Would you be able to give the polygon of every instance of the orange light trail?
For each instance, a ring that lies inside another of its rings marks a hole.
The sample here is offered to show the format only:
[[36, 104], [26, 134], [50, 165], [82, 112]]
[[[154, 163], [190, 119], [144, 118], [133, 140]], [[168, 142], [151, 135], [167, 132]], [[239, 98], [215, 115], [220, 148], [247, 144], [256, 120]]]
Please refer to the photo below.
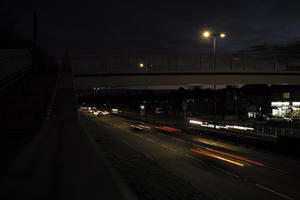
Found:
[[214, 158], [228, 162], [232, 164], [234, 164], [241, 167], [244, 167], [245, 165], [241, 163], [237, 162], [221, 157], [206, 153], [203, 152], [198, 150], [192, 149], [190, 150], [196, 153], [204, 155], [210, 157]]
[[177, 129], [165, 126], [161, 126], [163, 127], [159, 126], [154, 127], [161, 130], [163, 130], [171, 132], [181, 132], [182, 130]]
[[212, 149], [208, 148], [204, 148], [207, 150], [217, 153], [228, 156], [234, 158], [248, 162], [254, 164], [261, 166], [264, 166], [264, 164], [257, 162], [241, 157], [226, 153]]

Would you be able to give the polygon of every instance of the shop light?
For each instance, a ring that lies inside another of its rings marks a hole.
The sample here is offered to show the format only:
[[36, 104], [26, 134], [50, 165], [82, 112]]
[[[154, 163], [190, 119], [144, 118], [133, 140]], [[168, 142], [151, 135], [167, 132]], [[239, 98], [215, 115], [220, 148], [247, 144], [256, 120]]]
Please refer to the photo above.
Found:
[[300, 102], [292, 102], [292, 105], [295, 106], [300, 106]]
[[274, 106], [289, 106], [289, 102], [271, 102], [271, 105]]

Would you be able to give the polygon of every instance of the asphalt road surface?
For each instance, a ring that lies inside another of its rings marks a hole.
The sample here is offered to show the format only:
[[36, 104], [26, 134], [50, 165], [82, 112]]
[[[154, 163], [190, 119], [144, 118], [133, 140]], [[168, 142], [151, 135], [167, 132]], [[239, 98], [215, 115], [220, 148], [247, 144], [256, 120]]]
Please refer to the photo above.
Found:
[[169, 127], [159, 126], [155, 124], [144, 124], [152, 129], [146, 130], [137, 130], [132, 128], [129, 124], [135, 124], [133, 121], [115, 116], [108, 116], [96, 117], [84, 112], [85, 114], [99, 125], [99, 135], [102, 132], [107, 132], [129, 146], [142, 153], [150, 159], [158, 162], [160, 166], [192, 184], [198, 190], [205, 193], [214, 199], [270, 199], [274, 200], [287, 199], [292, 200], [300, 199], [300, 193], [299, 189], [300, 183], [300, 175], [299, 171], [300, 161], [279, 155], [273, 155], [269, 153], [232, 145], [184, 133], [183, 131]]

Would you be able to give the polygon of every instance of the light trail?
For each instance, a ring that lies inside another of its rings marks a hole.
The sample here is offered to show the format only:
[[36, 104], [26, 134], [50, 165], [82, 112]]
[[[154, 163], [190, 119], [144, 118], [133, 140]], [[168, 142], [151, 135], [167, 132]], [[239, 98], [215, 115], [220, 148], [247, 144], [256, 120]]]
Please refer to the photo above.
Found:
[[204, 155], [210, 157], [224, 161], [238, 166], [242, 167], [246, 166], [244, 164], [230, 160], [219, 156], [217, 156], [207, 153], [197, 150], [193, 149], [190, 150], [196, 153]]
[[241, 157], [226, 153], [212, 149], [208, 148], [204, 148], [209, 151], [210, 151], [224, 155], [234, 158], [248, 162], [254, 164], [261, 166], [265, 166], [264, 164], [254, 161]]
[[164, 130], [170, 132], [180, 132], [183, 130], [176, 129], [171, 127], [165, 126], [156, 126], [155, 128], [162, 130]]

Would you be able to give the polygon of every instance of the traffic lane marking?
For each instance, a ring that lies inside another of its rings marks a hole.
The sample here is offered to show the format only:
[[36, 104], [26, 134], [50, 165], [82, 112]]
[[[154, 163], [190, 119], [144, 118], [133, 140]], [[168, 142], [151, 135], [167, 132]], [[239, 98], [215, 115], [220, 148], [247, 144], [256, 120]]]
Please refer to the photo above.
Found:
[[290, 200], [294, 200], [295, 199], [288, 196], [275, 191], [267, 187], [263, 186], [259, 184], [255, 184], [256, 186], [261, 188], [272, 193], [285, 198]]

